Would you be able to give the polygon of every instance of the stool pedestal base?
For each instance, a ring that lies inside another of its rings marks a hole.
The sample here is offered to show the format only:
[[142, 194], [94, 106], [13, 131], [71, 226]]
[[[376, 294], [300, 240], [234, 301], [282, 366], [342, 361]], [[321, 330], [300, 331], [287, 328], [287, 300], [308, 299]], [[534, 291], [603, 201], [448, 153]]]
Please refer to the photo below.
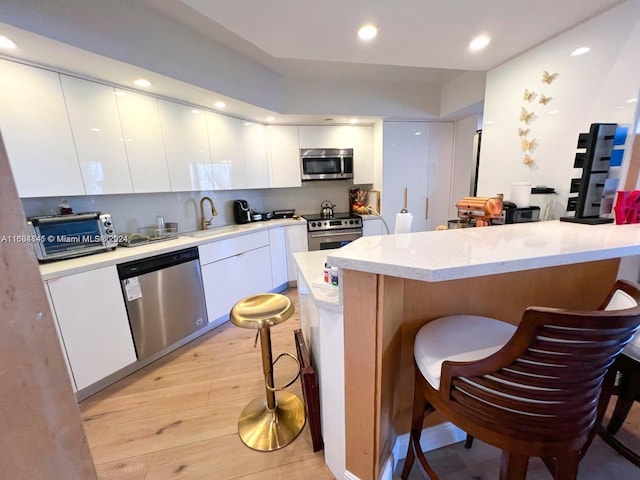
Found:
[[287, 392], [277, 392], [277, 405], [274, 411], [270, 412], [264, 399], [258, 398], [251, 401], [242, 412], [238, 421], [238, 432], [241, 439], [249, 448], [260, 451], [272, 451], [284, 447], [294, 440], [304, 427], [305, 421], [304, 403], [297, 396]]

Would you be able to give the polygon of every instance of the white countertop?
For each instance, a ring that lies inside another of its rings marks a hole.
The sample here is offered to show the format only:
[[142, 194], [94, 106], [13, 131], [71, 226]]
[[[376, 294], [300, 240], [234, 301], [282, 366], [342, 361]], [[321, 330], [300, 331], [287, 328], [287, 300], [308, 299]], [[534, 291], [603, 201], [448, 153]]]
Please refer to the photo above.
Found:
[[181, 233], [177, 238], [130, 247], [118, 247], [113, 251], [89, 255], [71, 259], [40, 264], [40, 272], [43, 280], [47, 280], [107, 266], [113, 265], [208, 243], [214, 241], [246, 234], [251, 232], [306, 222], [304, 219], [275, 219], [262, 222], [256, 222], [240, 225], [230, 225], [214, 228], [204, 231]]
[[339, 249], [330, 251], [327, 258], [330, 264], [341, 268], [424, 281], [441, 281], [615, 258], [640, 255], [640, 225], [587, 225], [555, 221], [547, 221], [507, 225], [392, 235], [363, 237]]
[[317, 307], [337, 313], [342, 313], [342, 305], [340, 299], [339, 286], [333, 286], [329, 284], [324, 284], [323, 280], [323, 270], [327, 255], [327, 250], [303, 252], [294, 253], [293, 255], [298, 267], [298, 271], [309, 289], [313, 300]]

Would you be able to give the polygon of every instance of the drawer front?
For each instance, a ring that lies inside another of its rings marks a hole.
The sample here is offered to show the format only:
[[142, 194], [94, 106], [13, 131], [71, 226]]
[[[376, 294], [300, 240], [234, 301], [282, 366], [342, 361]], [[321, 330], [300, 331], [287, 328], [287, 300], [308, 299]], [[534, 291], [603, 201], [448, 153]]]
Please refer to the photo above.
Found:
[[261, 231], [213, 242], [199, 246], [200, 263], [203, 265], [265, 246], [269, 245], [269, 237], [267, 229]]

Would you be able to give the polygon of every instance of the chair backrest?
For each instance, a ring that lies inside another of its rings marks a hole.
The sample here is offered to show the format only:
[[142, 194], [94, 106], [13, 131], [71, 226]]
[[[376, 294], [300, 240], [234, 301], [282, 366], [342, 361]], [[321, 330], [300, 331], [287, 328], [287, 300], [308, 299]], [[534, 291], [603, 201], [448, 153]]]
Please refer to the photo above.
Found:
[[[598, 311], [570, 311], [551, 308], [531, 307], [524, 312], [522, 320], [512, 338], [499, 351], [483, 360], [472, 362], [444, 362], [442, 368], [441, 393], [449, 392], [451, 407], [462, 415], [474, 416], [475, 420], [491, 430], [510, 435], [517, 431], [529, 440], [545, 442], [565, 442], [579, 439], [587, 435], [595, 420], [600, 389], [606, 371], [633, 336], [640, 323], [640, 285], [624, 281], [618, 281]], [[613, 309], [621, 299], [626, 301], [622, 309]]]

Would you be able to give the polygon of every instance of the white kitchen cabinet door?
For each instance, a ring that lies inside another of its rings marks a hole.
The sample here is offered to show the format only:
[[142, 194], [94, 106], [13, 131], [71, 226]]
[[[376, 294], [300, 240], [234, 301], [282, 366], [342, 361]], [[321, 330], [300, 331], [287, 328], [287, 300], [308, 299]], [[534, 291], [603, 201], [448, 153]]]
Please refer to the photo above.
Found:
[[[382, 221], [378, 217], [374, 218], [368, 218], [363, 220], [363, 236], [369, 236], [382, 235], [383, 231]], [[386, 233], [385, 229], [384, 233]]]
[[164, 143], [172, 192], [214, 190], [208, 135], [204, 110], [158, 98], [158, 103]]
[[297, 282], [297, 265], [293, 257], [293, 253], [304, 252], [308, 252], [307, 227], [307, 221], [300, 221], [300, 224], [288, 225], [285, 226], [286, 247], [287, 255], [287, 260], [288, 282]]
[[228, 320], [230, 311], [234, 304], [239, 300], [250, 295], [267, 292], [272, 289], [271, 265], [269, 247], [266, 246], [201, 266], [209, 323], [219, 323]]
[[80, 390], [135, 362], [136, 355], [116, 266], [102, 268], [51, 280], [47, 282], [62, 337], [77, 389]]
[[17, 188], [20, 197], [37, 197], [79, 195], [85, 195], [85, 190], [74, 144], [59, 76], [57, 73], [5, 60], [0, 60], [0, 128]]
[[287, 259], [285, 231], [285, 227], [277, 227], [269, 230], [269, 237], [272, 281], [272, 288], [276, 288], [288, 282]]
[[244, 158], [243, 121], [209, 111], [205, 112], [210, 147], [214, 186], [215, 190], [242, 189], [247, 188], [246, 168]]
[[227, 320], [232, 306], [239, 299], [237, 290], [242, 276], [240, 269], [240, 256], [234, 256], [201, 266], [201, 271], [203, 282], [208, 319], [209, 323], [214, 323], [218, 324]]
[[73, 374], [64, 343], [58, 320], [56, 316], [56, 312], [53, 304], [47, 282], [45, 282], [45, 294], [47, 298], [54, 322], [54, 325], [56, 330], [67, 369], [71, 384], [74, 392], [77, 392], [77, 388], [73, 376]]
[[381, 213], [385, 218], [392, 234], [395, 230], [395, 218], [404, 206], [404, 193], [407, 188], [407, 207], [413, 218], [411, 231], [417, 232], [426, 230], [426, 199], [428, 195], [428, 152], [429, 124], [424, 122], [384, 122], [383, 133], [383, 180]]
[[86, 191], [88, 195], [132, 193], [133, 189], [114, 88], [109, 86], [65, 75], [60, 75], [73, 136]]
[[133, 187], [135, 193], [170, 192], [171, 188], [161, 128], [157, 98], [135, 92], [116, 89], [116, 95], [125, 145]]
[[247, 188], [269, 188], [271, 183], [270, 178], [270, 171], [267, 144], [267, 137], [266, 126], [251, 122], [243, 122], [243, 131], [244, 161], [246, 169]]
[[354, 176], [353, 180], [354, 184], [373, 184], [373, 172], [374, 168], [373, 153], [373, 126], [353, 126], [352, 129], [353, 134]]
[[301, 187], [301, 170], [298, 126], [267, 126], [268, 138], [270, 167], [271, 171], [271, 188]]
[[353, 148], [353, 135], [351, 126], [299, 126], [299, 138], [300, 148], [304, 149], [315, 148]]
[[418, 122], [406, 122], [406, 141], [408, 145], [408, 167], [406, 173], [406, 184], [408, 195], [408, 210], [413, 215], [412, 232], [418, 232], [427, 231], [428, 211], [427, 198], [431, 204], [429, 184], [429, 166], [430, 162], [429, 151], [429, 143], [431, 139], [430, 123]]
[[438, 225], [446, 225], [450, 217], [451, 208], [460, 198], [452, 198], [451, 187], [452, 183], [454, 148], [454, 123], [437, 122], [430, 124], [429, 143], [428, 147], [429, 165], [428, 176], [429, 214], [426, 224], [426, 230], [435, 230]]

